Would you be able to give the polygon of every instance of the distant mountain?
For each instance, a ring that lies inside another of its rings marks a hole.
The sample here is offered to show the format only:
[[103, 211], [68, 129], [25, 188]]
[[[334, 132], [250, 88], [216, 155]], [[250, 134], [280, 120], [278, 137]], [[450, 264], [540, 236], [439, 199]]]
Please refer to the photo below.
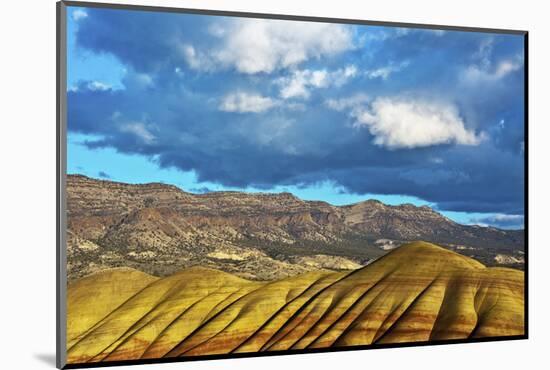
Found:
[[524, 230], [504, 230], [491, 227], [484, 227], [459, 224], [449, 219], [427, 206], [418, 207], [410, 204], [406, 204], [398, 206], [389, 206], [375, 200], [370, 200], [341, 208], [345, 209], [345, 222], [356, 230], [378, 238], [382, 238], [402, 240], [425, 240], [445, 244], [465, 245], [483, 248], [514, 249], [523, 249], [524, 239]]
[[187, 193], [174, 186], [157, 183], [138, 185], [98, 180], [79, 175], [67, 175], [68, 232], [68, 272], [70, 281], [95, 271], [115, 267], [131, 267], [156, 276], [167, 276], [185, 267], [197, 265], [223, 270], [249, 279], [270, 280], [319, 269], [340, 270], [358, 268], [385, 254], [389, 250], [409, 241], [422, 240], [436, 243], [475, 258], [487, 264], [506, 264], [521, 268], [523, 259], [524, 232], [458, 224], [429, 208], [410, 205], [391, 206], [372, 200], [345, 206], [335, 206], [319, 201], [304, 201], [289, 193], [272, 194], [233, 192], [215, 192], [204, 194]]
[[93, 274], [77, 281], [68, 287], [68, 363], [77, 363], [194, 356], [221, 354], [344, 347], [358, 345], [416, 342], [520, 335], [524, 335], [524, 273], [518, 270], [502, 268], [487, 268], [477, 261], [428, 243], [415, 242], [399, 247], [369, 266], [351, 271], [316, 271], [272, 282], [249, 281], [223, 272], [202, 267], [192, 267], [165, 278], [158, 278], [130, 269], [111, 269]]

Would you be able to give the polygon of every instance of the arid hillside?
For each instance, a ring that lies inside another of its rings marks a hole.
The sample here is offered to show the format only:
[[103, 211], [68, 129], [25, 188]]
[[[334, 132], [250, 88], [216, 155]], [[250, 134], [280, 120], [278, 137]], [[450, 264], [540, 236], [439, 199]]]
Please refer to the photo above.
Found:
[[433, 242], [479, 260], [488, 265], [505, 265], [521, 268], [523, 264], [523, 231], [508, 231], [491, 228], [460, 225], [429, 208], [410, 205], [389, 206], [374, 200], [339, 207], [318, 201], [304, 201], [289, 193], [273, 194], [256, 194], [236, 192], [216, 192], [204, 194], [187, 193], [176, 187], [159, 183], [136, 185], [97, 180], [78, 175], [67, 175], [68, 229], [68, 274], [71, 281], [97, 271], [117, 267], [129, 267], [157, 276], [168, 276], [187, 267], [199, 266], [221, 270], [249, 279], [260, 280], [272, 280], [321, 269], [334, 271], [352, 269], [366, 265], [401, 244], [417, 240]]
[[487, 268], [477, 261], [429, 243], [415, 242], [399, 247], [366, 267], [341, 272], [315, 271], [271, 282], [250, 281], [216, 270], [199, 267], [185, 269], [168, 277], [158, 278], [130, 269], [115, 269], [96, 273], [71, 284], [68, 290], [68, 362], [75, 363], [250, 352], [350, 346], [377, 343], [417, 342], [499, 336], [520, 335], [524, 334], [524, 275], [522, 271], [505, 268]]

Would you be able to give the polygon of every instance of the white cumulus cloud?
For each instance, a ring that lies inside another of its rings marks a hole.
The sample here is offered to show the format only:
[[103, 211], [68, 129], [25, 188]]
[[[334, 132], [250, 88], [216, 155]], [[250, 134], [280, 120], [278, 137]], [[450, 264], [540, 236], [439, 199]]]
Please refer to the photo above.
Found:
[[182, 52], [185, 59], [192, 68], [205, 69], [220, 65], [234, 68], [238, 71], [245, 74], [270, 73], [276, 70], [295, 66], [310, 59], [334, 55], [353, 48], [353, 35], [349, 28], [343, 25], [308, 22], [302, 22], [279, 20], [251, 19], [242, 19], [225, 26], [217, 25], [213, 35], [221, 39], [221, 46], [215, 50], [210, 50], [200, 53], [189, 45], [184, 46]]
[[476, 134], [474, 130], [467, 129], [463, 120], [460, 116], [457, 108], [451, 104], [417, 99], [403, 98], [384, 98], [377, 98], [367, 107], [354, 109], [351, 113], [356, 120], [355, 127], [366, 127], [374, 137], [374, 144], [392, 149], [425, 147], [442, 144], [477, 145], [486, 137], [484, 133]]
[[251, 112], [254, 113], [260, 113], [268, 110], [279, 104], [276, 100], [258, 94], [243, 92], [235, 92], [227, 95], [223, 98], [219, 106], [220, 111], [230, 112], [247, 113]]
[[344, 84], [350, 79], [357, 75], [357, 68], [352, 65], [332, 71], [322, 70], [312, 70], [308, 69], [295, 71], [289, 76], [280, 78], [275, 82], [281, 86], [280, 95], [283, 99], [296, 98], [301, 98], [305, 99], [309, 98], [311, 89], [326, 88], [330, 86], [340, 86]]

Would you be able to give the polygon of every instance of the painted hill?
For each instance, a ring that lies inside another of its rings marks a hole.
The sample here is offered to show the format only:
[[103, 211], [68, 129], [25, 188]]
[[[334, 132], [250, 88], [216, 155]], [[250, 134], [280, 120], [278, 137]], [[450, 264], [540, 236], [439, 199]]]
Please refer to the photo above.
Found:
[[339, 207], [318, 201], [304, 201], [289, 193], [273, 194], [256, 194], [237, 192], [219, 192], [196, 194], [185, 192], [174, 186], [156, 183], [137, 185], [97, 180], [77, 175], [67, 175], [68, 233], [68, 278], [72, 281], [96, 271], [117, 267], [129, 267], [157, 276], [168, 276], [185, 268], [198, 265], [231, 273], [247, 279], [260, 280], [275, 280], [319, 269], [338, 271], [363, 266], [385, 254], [389, 249], [414, 240], [429, 241], [477, 259], [487, 265], [502, 264], [521, 268], [523, 260], [523, 231], [510, 231], [458, 224], [429, 208], [410, 205], [391, 206], [372, 200]]
[[[339, 272], [315, 271], [271, 282], [249, 281], [220, 271], [197, 267], [189, 268], [160, 280], [132, 270], [103, 271], [69, 285], [68, 313], [69, 319], [68, 362], [75, 363], [151, 358], [346, 346], [380, 343], [394, 343], [478, 337], [521, 335], [524, 329], [524, 277], [522, 271], [505, 268], [487, 268], [475, 260], [426, 242], [414, 242], [395, 249], [372, 264], [356, 270]], [[83, 315], [82, 307], [97, 314], [77, 328], [71, 327], [76, 315]], [[129, 279], [134, 283], [125, 287]]]

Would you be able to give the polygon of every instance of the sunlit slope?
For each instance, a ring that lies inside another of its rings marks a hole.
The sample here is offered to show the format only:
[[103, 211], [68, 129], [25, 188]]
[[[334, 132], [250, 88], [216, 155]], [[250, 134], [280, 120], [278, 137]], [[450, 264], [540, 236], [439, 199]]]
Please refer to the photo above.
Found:
[[68, 317], [67, 328], [68, 346], [72, 345], [72, 339], [77, 337], [89, 329], [100, 320], [104, 318], [127, 300], [158, 278], [152, 276], [139, 271], [127, 268], [115, 268], [99, 273], [93, 274], [81, 279], [74, 283], [69, 285], [67, 296], [67, 303]]
[[[219, 271], [200, 268], [190, 268], [169, 277], [153, 281], [84, 332], [70, 328], [69, 340], [68, 360], [73, 363], [133, 359], [265, 351], [419, 341], [523, 334], [524, 312], [523, 272], [505, 268], [487, 268], [474, 260], [428, 243], [416, 242], [398, 248], [372, 264], [358, 270], [336, 273], [323, 271], [304, 274], [273, 282], [250, 282]], [[90, 302], [101, 299], [106, 303], [115, 298], [105, 294], [87, 297]], [[87, 289], [100, 290], [106, 283], [101, 274], [96, 274], [97, 285]], [[69, 288], [69, 294], [81, 294], [77, 283]], [[80, 313], [69, 308], [69, 323]]]

